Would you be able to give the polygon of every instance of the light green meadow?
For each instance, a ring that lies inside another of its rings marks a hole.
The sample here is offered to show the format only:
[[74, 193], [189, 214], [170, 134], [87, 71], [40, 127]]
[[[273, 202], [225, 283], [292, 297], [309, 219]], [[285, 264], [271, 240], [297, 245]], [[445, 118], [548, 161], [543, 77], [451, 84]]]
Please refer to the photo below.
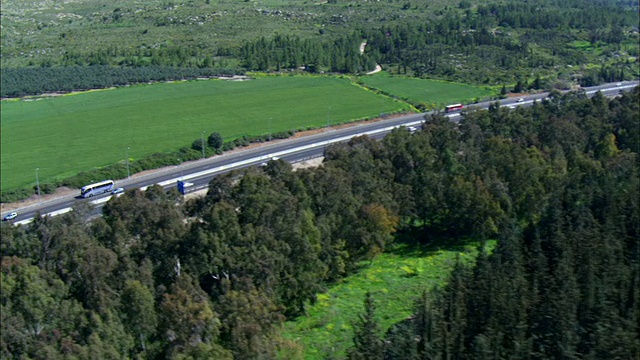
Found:
[[393, 95], [399, 98], [415, 102], [419, 102], [443, 107], [447, 104], [458, 103], [466, 103], [474, 99], [481, 99], [489, 97], [495, 93], [494, 90], [470, 85], [434, 80], [404, 77], [400, 76], [392, 76], [385, 72], [382, 72], [374, 75], [360, 77], [359, 80], [368, 86]]

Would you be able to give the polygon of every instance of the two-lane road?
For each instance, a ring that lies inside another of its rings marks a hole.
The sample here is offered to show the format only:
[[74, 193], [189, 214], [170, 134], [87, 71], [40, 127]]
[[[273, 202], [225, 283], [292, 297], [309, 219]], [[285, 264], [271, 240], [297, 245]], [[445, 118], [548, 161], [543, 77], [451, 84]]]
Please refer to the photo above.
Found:
[[[144, 189], [153, 184], [159, 184], [167, 188], [176, 185], [177, 180], [182, 179], [194, 183], [196, 187], [205, 186], [216, 175], [245, 167], [258, 165], [275, 157], [291, 162], [295, 162], [310, 158], [322, 156], [326, 147], [333, 143], [347, 141], [353, 137], [365, 134], [375, 138], [381, 138], [398, 126], [419, 126], [431, 112], [404, 116], [385, 120], [355, 125], [341, 129], [328, 129], [321, 133], [304, 137], [282, 140], [249, 149], [242, 149], [209, 158], [159, 170], [146, 175], [116, 181], [116, 186], [127, 189], [136, 188]], [[25, 224], [31, 221], [37, 212], [41, 214], [56, 215], [70, 211], [74, 205], [84, 202], [90, 202], [99, 207], [111, 198], [111, 194], [89, 199], [78, 199], [76, 196], [61, 197], [34, 205], [14, 210], [19, 216], [14, 220], [14, 224]], [[607, 96], [614, 96], [623, 91], [629, 91], [638, 85], [637, 81], [598, 86], [584, 89], [588, 97], [600, 91]], [[535, 102], [548, 97], [548, 92], [519, 97], [500, 100], [501, 106], [530, 106]], [[493, 101], [473, 104], [473, 108], [486, 109]], [[454, 123], [459, 120], [460, 113], [446, 114]]]

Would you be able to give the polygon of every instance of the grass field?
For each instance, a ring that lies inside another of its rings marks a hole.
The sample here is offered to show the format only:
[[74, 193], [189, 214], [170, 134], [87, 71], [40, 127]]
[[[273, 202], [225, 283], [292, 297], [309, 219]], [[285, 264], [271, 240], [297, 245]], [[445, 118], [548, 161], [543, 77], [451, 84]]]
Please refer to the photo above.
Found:
[[406, 77], [392, 76], [385, 72], [382, 72], [371, 76], [361, 77], [360, 80], [369, 87], [375, 88], [403, 99], [415, 102], [421, 102], [429, 104], [437, 104], [441, 106], [452, 103], [467, 102], [475, 98], [481, 99], [493, 95], [494, 91], [488, 89], [462, 84], [433, 80], [413, 78]]
[[[470, 242], [463, 246], [444, 246], [440, 248], [435, 245], [416, 248], [405, 245], [401, 245], [393, 251], [383, 254], [374, 260], [371, 265], [329, 289], [326, 293], [318, 295], [318, 302], [308, 308], [308, 315], [286, 323], [282, 333], [285, 338], [302, 348], [302, 354], [297, 354], [300, 358], [309, 359], [344, 358], [345, 352], [352, 344], [353, 329], [352, 324], [363, 311], [363, 301], [367, 291], [371, 291], [375, 300], [377, 318], [384, 332], [392, 325], [412, 315], [412, 299], [416, 298], [424, 290], [442, 286], [453, 266], [458, 255], [463, 262], [471, 263], [478, 253], [478, 244]], [[495, 246], [495, 241], [487, 243], [488, 248]], [[288, 357], [292, 354], [280, 354], [284, 357]]]
[[351, 121], [409, 109], [408, 105], [354, 86], [347, 78], [327, 77], [266, 77], [246, 81], [209, 80], [136, 86], [28, 101], [6, 101], [1, 104], [2, 129], [1, 190], [35, 184], [35, 169], [39, 168], [40, 181], [59, 179], [93, 168], [123, 161], [128, 147], [130, 157], [134, 160], [155, 152], [170, 151], [189, 145], [204, 133], [220, 132], [226, 140], [246, 135], [254, 135]]

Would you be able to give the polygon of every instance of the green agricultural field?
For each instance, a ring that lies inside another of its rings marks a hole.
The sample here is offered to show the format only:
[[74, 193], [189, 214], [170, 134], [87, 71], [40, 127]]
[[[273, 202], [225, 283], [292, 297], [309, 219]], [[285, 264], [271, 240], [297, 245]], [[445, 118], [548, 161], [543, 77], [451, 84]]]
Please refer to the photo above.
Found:
[[1, 189], [6, 190], [35, 183], [35, 169], [39, 168], [40, 182], [68, 177], [82, 171], [123, 161], [128, 147], [130, 157], [135, 160], [151, 153], [176, 150], [184, 146], [189, 146], [204, 133], [220, 132], [227, 141], [242, 136], [321, 126], [351, 121], [410, 109], [407, 105], [355, 86], [347, 78], [302, 76], [278, 77], [273, 76], [246, 81], [205, 80], [186, 82], [143, 85], [50, 98], [31, 99], [31, 101], [6, 101], [2, 103], [1, 120], [2, 159]]
[[[286, 323], [282, 333], [283, 337], [294, 344], [289, 344], [291, 352], [280, 354], [282, 358], [299, 356], [306, 359], [344, 358], [346, 350], [353, 345], [353, 324], [363, 311], [363, 301], [367, 291], [372, 292], [376, 305], [376, 312], [379, 323], [384, 332], [392, 325], [411, 316], [413, 303], [409, 300], [415, 298], [424, 290], [443, 286], [448, 275], [452, 269], [458, 256], [464, 263], [471, 263], [478, 253], [478, 243], [470, 242], [463, 246], [445, 246], [441, 249], [435, 245], [417, 248], [401, 245], [393, 251], [378, 256], [372, 263], [355, 275], [348, 277], [325, 293], [318, 295], [316, 304], [308, 307], [308, 315]], [[489, 250], [495, 246], [494, 240], [486, 244]]]
[[392, 76], [385, 72], [382, 72], [371, 76], [361, 77], [358, 79], [368, 86], [408, 101], [428, 104], [438, 106], [443, 106], [447, 104], [462, 102], [468, 102], [475, 98], [482, 99], [495, 95], [495, 91], [485, 88], [457, 83], [397, 76]]

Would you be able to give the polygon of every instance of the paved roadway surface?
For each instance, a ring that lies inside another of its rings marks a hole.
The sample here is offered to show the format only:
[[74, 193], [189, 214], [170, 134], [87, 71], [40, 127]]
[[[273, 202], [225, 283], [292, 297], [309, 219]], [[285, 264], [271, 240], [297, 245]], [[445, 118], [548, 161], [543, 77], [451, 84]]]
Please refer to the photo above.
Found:
[[[382, 138], [393, 129], [400, 126], [420, 126], [424, 118], [429, 112], [358, 125], [336, 130], [328, 129], [321, 133], [294, 139], [288, 139], [249, 149], [241, 150], [177, 166], [165, 168], [146, 175], [116, 181], [116, 187], [145, 189], [151, 184], [159, 184], [166, 188], [176, 186], [176, 182], [180, 179], [194, 183], [194, 188], [204, 188], [215, 175], [250, 166], [256, 166], [275, 157], [291, 162], [295, 162], [322, 156], [326, 147], [332, 143], [348, 141], [352, 137], [366, 134], [374, 138]], [[73, 206], [83, 202], [92, 204], [94, 214], [99, 214], [102, 204], [111, 198], [110, 194], [83, 200], [77, 196], [66, 196], [14, 210], [19, 216], [13, 220], [13, 224], [28, 224], [38, 212], [53, 216], [70, 211]], [[637, 80], [593, 87], [584, 89], [589, 97], [600, 91], [606, 96], [614, 96], [623, 91], [629, 91], [638, 85]], [[512, 107], [521, 106], [530, 106], [536, 101], [540, 101], [547, 97], [548, 92], [500, 100], [500, 105]], [[473, 107], [485, 109], [494, 101], [472, 104]], [[446, 114], [454, 122], [459, 121], [460, 113]]]

